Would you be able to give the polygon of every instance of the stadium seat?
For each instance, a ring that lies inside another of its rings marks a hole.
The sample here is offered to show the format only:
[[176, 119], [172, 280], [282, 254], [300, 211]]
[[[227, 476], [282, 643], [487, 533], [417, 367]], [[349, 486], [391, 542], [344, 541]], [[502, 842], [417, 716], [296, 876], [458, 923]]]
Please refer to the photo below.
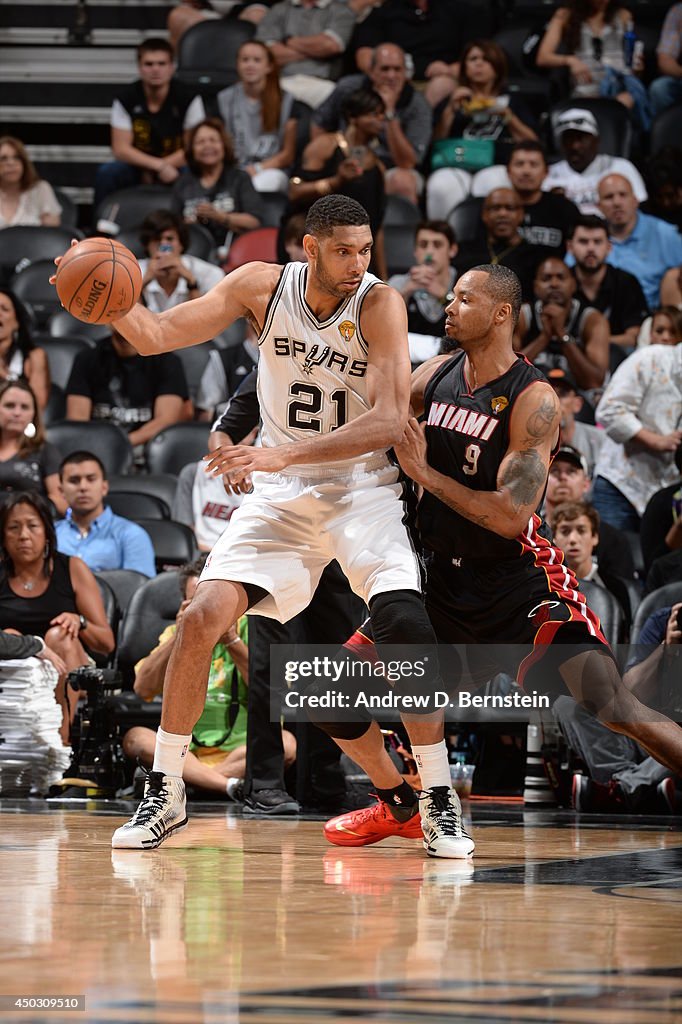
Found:
[[110, 336], [110, 326], [103, 324], [91, 324], [85, 323], [72, 316], [66, 309], [60, 308], [50, 316], [46, 326], [47, 331], [52, 337], [61, 338], [72, 338], [76, 337], [84, 339], [92, 346], [99, 340]]
[[218, 91], [237, 82], [236, 60], [238, 50], [242, 43], [252, 38], [256, 27], [250, 22], [232, 18], [200, 22], [187, 30], [182, 36], [178, 45], [176, 78], [181, 81], [193, 86], [205, 97], [215, 96]]
[[40, 330], [46, 329], [50, 317], [62, 307], [54, 286], [50, 284], [49, 277], [55, 273], [55, 267], [52, 259], [42, 259], [28, 264], [22, 269], [16, 272], [9, 280], [9, 288], [15, 293], [17, 297], [29, 307], [36, 327]]
[[388, 194], [386, 197], [386, 206], [383, 225], [409, 225], [414, 228], [424, 218], [419, 208], [408, 199], [399, 195]]
[[176, 350], [175, 353], [182, 363], [184, 369], [191, 400], [195, 400], [201, 379], [209, 359], [210, 354], [215, 347], [212, 341], [203, 343]]
[[18, 225], [0, 229], [0, 272], [9, 277], [21, 267], [39, 260], [50, 261], [61, 255], [70, 247], [71, 241], [74, 237], [83, 237], [81, 232], [72, 227], [22, 226]]
[[649, 616], [655, 611], [682, 601], [682, 581], [670, 583], [652, 592], [642, 599], [636, 614], [631, 631], [631, 643], [637, 643], [643, 627]]
[[78, 209], [76, 204], [62, 189], [53, 188], [55, 195], [61, 207], [61, 227], [74, 228], [80, 238], [80, 233], [77, 228], [78, 220]]
[[133, 595], [149, 578], [143, 574], [134, 570], [124, 569], [102, 570], [95, 574], [98, 581], [102, 581], [108, 586], [115, 596], [121, 619], [125, 614]]
[[169, 566], [179, 566], [194, 559], [198, 552], [193, 531], [190, 527], [172, 520], [140, 518], [136, 521], [148, 532], [153, 544], [156, 560], [157, 571], [162, 572]]
[[158, 434], [147, 443], [146, 450], [147, 465], [152, 473], [179, 473], [182, 468], [189, 463], [198, 461], [208, 450], [209, 423], [194, 423], [174, 424]]
[[[108, 582], [96, 575], [95, 577], [97, 581], [104, 606], [107, 621], [112, 630], [115, 640], [117, 637], [120, 620], [120, 609], [114, 591]], [[91, 651], [91, 655], [99, 667], [107, 667], [113, 664], [115, 656], [115, 650], [113, 654], [106, 655]]]
[[126, 434], [115, 424], [105, 421], [92, 420], [88, 421], [73, 421], [65, 420], [51, 425], [47, 431], [47, 437], [58, 449], [63, 457], [74, 451], [81, 450], [91, 451], [99, 457], [107, 470], [107, 474], [124, 473], [132, 467], [133, 457], [132, 448]]
[[43, 424], [45, 429], [55, 423], [64, 419], [66, 414], [66, 397], [63, 389], [52, 380], [47, 404], [42, 414]]
[[259, 197], [265, 208], [265, 214], [262, 220], [262, 227], [266, 228], [270, 227], [279, 228], [285, 211], [288, 206], [288, 200], [286, 195], [282, 192], [260, 192]]
[[224, 268], [227, 273], [247, 263], [254, 261], [260, 261], [272, 263], [278, 263], [277, 248], [278, 231], [276, 227], [263, 227], [243, 234], [233, 241], [228, 254], [227, 262]]
[[168, 511], [167, 518], [170, 518], [170, 512], [177, 487], [177, 476], [169, 473], [142, 473], [134, 476], [113, 474], [109, 476], [109, 494], [117, 492], [128, 492], [134, 489], [136, 493], [152, 495], [164, 503]]
[[600, 619], [603, 634], [611, 645], [615, 645], [624, 641], [624, 634], [625, 624], [623, 612], [618, 601], [612, 593], [596, 582], [580, 580], [580, 589], [584, 594], [590, 608]]
[[565, 110], [576, 107], [589, 110], [593, 113], [599, 128], [599, 152], [630, 159], [631, 153], [633, 131], [629, 112], [625, 106], [614, 99], [599, 97], [580, 97], [580, 99], [569, 99], [557, 104], [552, 107], [548, 124], [550, 135], [550, 152], [560, 152], [554, 134], [554, 124], [559, 114]]
[[131, 689], [134, 678], [134, 666], [139, 660], [147, 655], [156, 647], [160, 635], [167, 626], [173, 623], [182, 599], [177, 572], [168, 570], [152, 580], [147, 580], [132, 595], [119, 630], [119, 640], [117, 650], [117, 666], [123, 674], [124, 684]]
[[414, 251], [415, 235], [413, 225], [408, 225], [404, 224], [384, 224], [384, 240], [385, 256], [389, 275], [407, 272], [415, 261]]
[[[170, 510], [165, 501], [160, 498], [150, 494], [139, 492], [132, 490], [128, 491], [110, 491], [105, 498], [105, 502], [115, 514], [133, 520], [137, 520], [141, 518], [158, 519], [170, 519]], [[130, 487], [135, 486], [134, 478], [130, 478]]]
[[66, 389], [74, 359], [78, 353], [90, 347], [89, 343], [84, 339], [77, 337], [46, 338], [42, 337], [39, 342], [46, 353], [48, 362], [51, 380], [61, 388]]
[[638, 532], [624, 530], [620, 532], [630, 551], [637, 579], [644, 580], [645, 576], [645, 567], [640, 536]]
[[458, 245], [470, 243], [478, 239], [483, 232], [481, 214], [483, 203], [482, 199], [475, 197], [469, 197], [455, 207], [448, 216], [448, 221], [455, 233]]
[[172, 210], [173, 200], [171, 189], [158, 185], [139, 185], [116, 191], [107, 196], [99, 205], [94, 215], [94, 225], [102, 218], [118, 225], [120, 230], [138, 227], [149, 213], [159, 209]]
[[664, 147], [676, 142], [679, 146], [679, 141], [682, 137], [682, 104], [668, 108], [657, 115], [651, 127], [650, 144], [650, 152], [653, 156]]

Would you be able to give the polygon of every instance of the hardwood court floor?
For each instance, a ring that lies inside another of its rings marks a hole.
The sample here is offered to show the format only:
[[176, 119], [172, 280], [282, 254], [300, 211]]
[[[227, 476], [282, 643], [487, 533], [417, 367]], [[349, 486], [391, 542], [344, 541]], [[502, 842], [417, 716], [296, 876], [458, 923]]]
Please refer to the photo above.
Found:
[[419, 842], [391, 841], [372, 848], [346, 850], [325, 845], [317, 819], [257, 820], [216, 805], [197, 805], [189, 828], [155, 852], [111, 851], [110, 836], [124, 809], [92, 803], [72, 809], [6, 802], [0, 806], [1, 959], [3, 995], [85, 995], [86, 1012], [0, 1009], [0, 1021], [159, 1022], [173, 1024], [321, 1024], [348, 1019], [413, 1024], [520, 1022], [668, 1024], [682, 1020], [682, 819], [578, 819], [568, 812], [527, 812], [515, 808], [472, 805], [477, 849], [474, 864], [426, 859]]

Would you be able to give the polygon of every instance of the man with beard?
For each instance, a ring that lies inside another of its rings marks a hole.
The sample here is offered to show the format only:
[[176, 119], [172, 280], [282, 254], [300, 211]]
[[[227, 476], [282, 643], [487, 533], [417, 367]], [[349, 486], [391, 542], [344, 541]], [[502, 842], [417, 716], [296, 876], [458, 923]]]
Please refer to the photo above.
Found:
[[529, 302], [532, 298], [532, 283], [537, 265], [546, 251], [541, 247], [529, 244], [522, 236], [519, 230], [524, 218], [524, 209], [519, 195], [512, 188], [495, 188], [484, 200], [481, 217], [486, 230], [485, 242], [461, 248], [455, 261], [459, 276], [475, 266], [484, 264], [503, 265], [514, 271], [521, 283], [524, 301]]
[[605, 221], [595, 215], [583, 215], [576, 222], [568, 244], [569, 255], [566, 261], [569, 266], [574, 262], [574, 272], [578, 285], [575, 297], [586, 305], [592, 306], [602, 312], [609, 322], [610, 330], [610, 343], [629, 348], [635, 347], [640, 326], [648, 314], [647, 303], [638, 279], [632, 274], [612, 266], [605, 261], [612, 248]]
[[609, 362], [609, 325], [602, 313], [575, 298], [576, 282], [570, 270], [563, 261], [551, 256], [538, 266], [534, 282], [534, 302], [522, 308], [514, 341], [517, 350], [546, 373], [552, 368], [560, 368], [572, 376], [581, 390], [588, 391], [601, 387]]

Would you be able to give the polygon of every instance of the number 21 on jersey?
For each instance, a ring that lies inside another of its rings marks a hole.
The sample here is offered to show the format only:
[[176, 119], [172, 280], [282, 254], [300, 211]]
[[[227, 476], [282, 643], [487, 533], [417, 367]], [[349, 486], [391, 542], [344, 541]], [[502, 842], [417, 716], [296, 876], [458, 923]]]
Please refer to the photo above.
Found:
[[[291, 384], [289, 391], [291, 400], [288, 404], [287, 411], [287, 423], [289, 427], [318, 432], [322, 432], [323, 417], [319, 415], [323, 409], [324, 393], [318, 385], [304, 383], [299, 381]], [[328, 397], [334, 406], [333, 414], [334, 421], [330, 428], [332, 432], [347, 422], [347, 389], [337, 389]]]

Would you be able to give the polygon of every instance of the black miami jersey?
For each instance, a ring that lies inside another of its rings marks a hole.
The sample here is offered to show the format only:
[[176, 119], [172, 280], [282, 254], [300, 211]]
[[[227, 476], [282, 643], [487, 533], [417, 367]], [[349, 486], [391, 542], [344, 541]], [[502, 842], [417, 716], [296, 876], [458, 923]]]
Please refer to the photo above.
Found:
[[[472, 390], [465, 375], [465, 352], [458, 352], [436, 370], [425, 390], [425, 414], [429, 464], [438, 471], [470, 489], [490, 492], [496, 490], [499, 468], [509, 446], [511, 416], [517, 399], [532, 383], [545, 380], [544, 375], [523, 357], [519, 357], [506, 372], [494, 380]], [[528, 548], [523, 537], [512, 540], [500, 536], [466, 519], [427, 491], [421, 499], [418, 516], [421, 537], [427, 548], [450, 556], [471, 559], [504, 559], [521, 555]], [[547, 534], [544, 525], [532, 516], [533, 533]]]

